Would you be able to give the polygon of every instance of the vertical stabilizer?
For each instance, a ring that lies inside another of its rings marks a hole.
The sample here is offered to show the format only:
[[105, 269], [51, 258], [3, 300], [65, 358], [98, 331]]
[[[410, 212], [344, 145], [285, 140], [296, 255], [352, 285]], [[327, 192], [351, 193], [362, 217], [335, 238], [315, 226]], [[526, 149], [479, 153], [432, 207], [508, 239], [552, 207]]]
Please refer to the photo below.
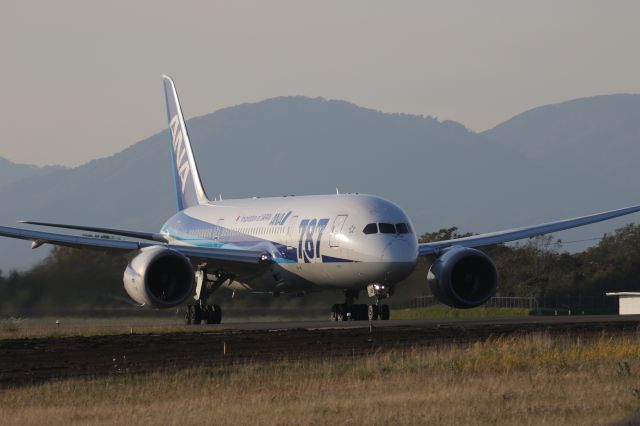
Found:
[[168, 118], [171, 137], [171, 148], [174, 174], [177, 196], [178, 209], [183, 210], [189, 207], [207, 203], [208, 199], [201, 183], [182, 112], [173, 80], [169, 77], [163, 74], [163, 81], [165, 93]]

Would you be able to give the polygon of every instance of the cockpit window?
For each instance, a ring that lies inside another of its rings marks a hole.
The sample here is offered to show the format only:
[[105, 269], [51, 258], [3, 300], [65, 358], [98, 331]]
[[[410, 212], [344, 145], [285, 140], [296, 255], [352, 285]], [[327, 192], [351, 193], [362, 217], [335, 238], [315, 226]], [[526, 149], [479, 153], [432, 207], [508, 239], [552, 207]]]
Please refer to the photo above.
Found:
[[379, 228], [381, 233], [390, 234], [394, 234], [396, 233], [396, 229], [394, 225], [389, 223], [379, 223]]
[[365, 234], [375, 234], [378, 232], [378, 228], [376, 223], [371, 223], [369, 224], [368, 224], [364, 227], [363, 232]]
[[410, 232], [407, 224], [405, 223], [397, 223], [396, 226], [397, 232], [400, 234], [407, 234]]

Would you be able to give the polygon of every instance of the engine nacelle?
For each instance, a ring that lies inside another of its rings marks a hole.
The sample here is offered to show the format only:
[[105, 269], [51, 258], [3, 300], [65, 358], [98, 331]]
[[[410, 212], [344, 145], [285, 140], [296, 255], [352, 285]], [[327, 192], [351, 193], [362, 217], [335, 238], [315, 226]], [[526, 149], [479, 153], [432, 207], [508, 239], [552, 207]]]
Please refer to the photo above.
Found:
[[498, 274], [494, 263], [487, 255], [480, 251], [466, 247], [454, 246], [449, 249], [434, 262], [428, 271], [428, 281], [432, 292], [442, 303], [457, 308], [473, 308], [484, 303], [496, 293]]
[[182, 304], [186, 299], [194, 294], [195, 275], [190, 261], [183, 255], [173, 250], [160, 246], [150, 246], [142, 249], [129, 263], [125, 271], [123, 279], [125, 290], [132, 299], [140, 304], [160, 308], [168, 308]]

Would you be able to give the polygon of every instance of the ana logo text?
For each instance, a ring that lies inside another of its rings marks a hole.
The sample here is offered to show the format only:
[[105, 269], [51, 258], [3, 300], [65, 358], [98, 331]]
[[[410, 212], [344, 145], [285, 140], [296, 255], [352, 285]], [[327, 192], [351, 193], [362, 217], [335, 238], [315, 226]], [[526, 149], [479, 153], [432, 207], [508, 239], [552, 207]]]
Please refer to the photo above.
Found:
[[174, 115], [170, 122], [170, 126], [172, 135], [174, 151], [176, 156], [176, 165], [181, 182], [182, 192], [184, 193], [187, 181], [190, 171], [188, 158], [185, 144], [183, 143], [184, 135], [178, 115]]
[[292, 213], [290, 210], [289, 212], [283, 213], [276, 213], [274, 214], [272, 219], [271, 220], [270, 225], [284, 225], [286, 221]]

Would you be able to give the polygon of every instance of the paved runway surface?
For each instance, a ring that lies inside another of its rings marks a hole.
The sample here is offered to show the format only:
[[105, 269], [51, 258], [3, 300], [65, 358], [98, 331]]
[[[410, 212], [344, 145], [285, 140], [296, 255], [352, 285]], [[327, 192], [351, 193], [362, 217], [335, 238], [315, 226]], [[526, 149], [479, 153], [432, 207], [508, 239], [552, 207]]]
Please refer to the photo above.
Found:
[[291, 322], [228, 324], [213, 326], [185, 326], [175, 333], [135, 334], [0, 340], [0, 387], [17, 386], [60, 378], [122, 374], [140, 374], [158, 370], [169, 371], [202, 366], [227, 366], [240, 363], [259, 363], [275, 361], [365, 356], [380, 350], [453, 344], [485, 340], [490, 338], [534, 332], [544, 332], [553, 335], [571, 335], [594, 339], [605, 333], [612, 335], [637, 335], [640, 324], [640, 316], [576, 316], [572, 317], [529, 317], [439, 320], [376, 321], [370, 330], [368, 322]]
[[[484, 326], [533, 325], [575, 324], [594, 323], [610, 323], [635, 321], [640, 324], [640, 315], [628, 315], [624, 316], [614, 315], [582, 315], [580, 316], [526, 316], [508, 317], [448, 319], [402, 320], [375, 321], [371, 324], [375, 327], [413, 327], [417, 328], [445, 326], [468, 327]], [[243, 331], [268, 330], [283, 330], [306, 329], [311, 330], [333, 328], [369, 328], [369, 321], [334, 322], [326, 321], [302, 321], [294, 322], [288, 321], [286, 322], [246, 323], [232, 323], [213, 326], [214, 328]]]

